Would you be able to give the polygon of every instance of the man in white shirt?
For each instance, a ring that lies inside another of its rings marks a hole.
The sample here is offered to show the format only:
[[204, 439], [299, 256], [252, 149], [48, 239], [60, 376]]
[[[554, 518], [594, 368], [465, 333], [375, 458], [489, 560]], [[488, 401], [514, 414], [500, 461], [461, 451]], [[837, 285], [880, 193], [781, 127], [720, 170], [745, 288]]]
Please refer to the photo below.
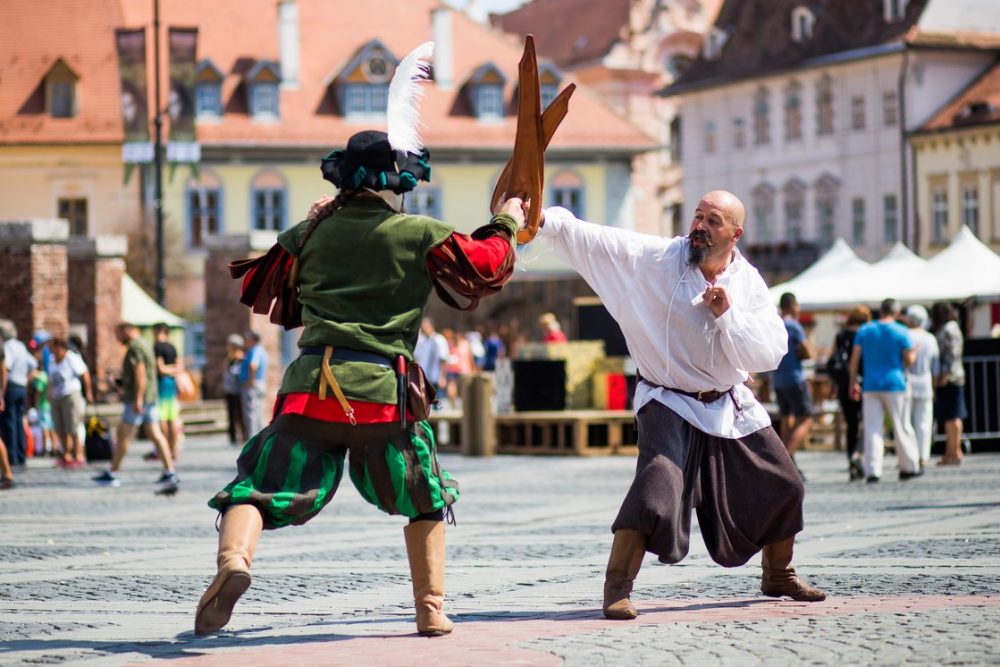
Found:
[[708, 192], [697, 205], [689, 236], [667, 239], [584, 222], [562, 207], [548, 208], [538, 237], [551, 239], [557, 254], [575, 268], [595, 291], [620, 326], [641, 376], [634, 399], [639, 432], [637, 473], [613, 525], [614, 539], [604, 586], [604, 615], [616, 619], [633, 619], [639, 614], [628, 598], [646, 550], [655, 553], [664, 563], [677, 563], [688, 553], [691, 510], [696, 510], [707, 549], [715, 562], [727, 567], [740, 566], [763, 549], [761, 591], [767, 595], [811, 602], [825, 599], [825, 593], [800, 579], [791, 566], [794, 537], [802, 528], [803, 485], [786, 450], [771, 424], [768, 414], [745, 385], [749, 373], [773, 370], [786, 352], [787, 335], [761, 276], [736, 249], [746, 215], [741, 201], [729, 192]]

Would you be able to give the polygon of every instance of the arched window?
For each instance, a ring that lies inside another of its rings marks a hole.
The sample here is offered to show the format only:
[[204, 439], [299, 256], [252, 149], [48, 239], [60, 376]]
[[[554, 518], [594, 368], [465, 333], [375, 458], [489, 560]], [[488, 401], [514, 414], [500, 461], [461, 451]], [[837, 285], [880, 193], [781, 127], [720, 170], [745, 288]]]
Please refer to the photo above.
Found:
[[281, 231], [286, 227], [287, 213], [287, 190], [284, 178], [277, 171], [269, 170], [256, 174], [251, 183], [251, 218], [253, 230], [268, 231]]
[[793, 9], [791, 15], [791, 30], [792, 38], [795, 42], [802, 43], [812, 38], [815, 17], [811, 11], [805, 7], [800, 6]]
[[769, 91], [762, 86], [755, 95], [754, 100], [754, 111], [753, 109], [754, 123], [753, 128], [755, 145], [765, 145], [770, 143], [770, 118]]
[[834, 111], [833, 88], [832, 80], [828, 75], [824, 75], [819, 82], [817, 86], [817, 133], [820, 135], [829, 135], [834, 133]]
[[840, 186], [840, 181], [830, 174], [825, 174], [815, 183], [816, 201], [816, 216], [818, 228], [818, 239], [822, 247], [826, 248], [832, 245], [837, 236], [836, 223]]
[[573, 212], [576, 217], [583, 219], [585, 214], [584, 200], [585, 196], [585, 188], [583, 179], [573, 170], [564, 170], [556, 174], [551, 180], [549, 186], [551, 205], [563, 207]]
[[718, 140], [718, 132], [716, 123], [713, 121], [707, 121], [704, 126], [704, 149], [706, 153], [711, 154], [716, 151]]
[[785, 139], [789, 141], [801, 140], [802, 136], [801, 87], [798, 82], [792, 81], [785, 91], [785, 102], [784, 106], [785, 114]]
[[193, 178], [189, 179], [186, 185], [185, 194], [187, 214], [187, 245], [192, 248], [202, 248], [206, 238], [221, 233], [223, 229], [223, 191], [221, 181], [212, 173], [203, 170], [197, 179]]
[[752, 190], [752, 209], [753, 219], [751, 227], [755, 230], [755, 235], [759, 243], [768, 243], [773, 241], [775, 216], [774, 212], [775, 200], [775, 188], [767, 183], [762, 183]]
[[796, 243], [802, 240], [803, 236], [806, 190], [806, 184], [798, 179], [793, 179], [786, 184], [784, 188], [785, 236], [787, 241]]

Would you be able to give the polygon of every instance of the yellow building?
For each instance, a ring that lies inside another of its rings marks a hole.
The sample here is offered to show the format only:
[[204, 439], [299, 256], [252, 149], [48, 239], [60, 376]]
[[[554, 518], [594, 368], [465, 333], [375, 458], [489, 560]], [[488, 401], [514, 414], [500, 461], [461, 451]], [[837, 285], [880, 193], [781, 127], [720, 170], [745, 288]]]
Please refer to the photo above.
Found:
[[962, 226], [968, 226], [979, 239], [1000, 253], [1000, 65], [996, 65], [980, 77], [941, 110], [918, 131], [910, 135], [915, 161], [918, 223], [917, 252], [923, 256], [933, 255], [945, 248]]
[[[208, 236], [282, 230], [304, 217], [314, 199], [335, 191], [320, 175], [320, 159], [360, 129], [385, 129], [386, 90], [397, 61], [422, 41], [432, 38], [436, 44], [432, 82], [426, 85], [421, 107], [422, 136], [431, 154], [432, 180], [407, 196], [406, 210], [433, 215], [468, 233], [488, 220], [488, 199], [513, 145], [518, 61], [522, 44], [432, 0], [416, 0], [395, 5], [395, 12], [374, 26], [365, 7], [356, 3], [284, 0], [276, 5], [269, 0], [227, 0], [219, 12], [203, 13], [198, 2], [177, 0], [161, 7], [164, 24], [198, 26], [197, 137], [202, 149], [197, 175], [181, 166], [165, 189], [167, 307], [187, 317], [203, 314], [204, 241]], [[570, 111], [547, 154], [545, 205], [562, 204], [597, 221], [633, 227], [632, 158], [650, 147], [651, 140], [587, 91], [579, 89], [571, 101]], [[549, 253], [526, 262], [517, 279], [570, 275]], [[572, 80], [544, 62], [540, 67], [543, 104]], [[139, 7], [130, 7], [132, 24], [149, 20]], [[239, 27], [230, 22], [239, 15]]]
[[116, 11], [79, 11], [70, 0], [56, 0], [41, 11], [30, 3], [13, 3], [5, 8], [0, 26], [0, 219], [52, 218], [61, 217], [69, 219], [71, 235], [127, 234], [137, 250], [143, 245], [138, 238], [141, 227], [140, 179], [136, 176], [123, 186], [122, 138], [123, 127], [119, 103], [119, 82], [114, 37]]

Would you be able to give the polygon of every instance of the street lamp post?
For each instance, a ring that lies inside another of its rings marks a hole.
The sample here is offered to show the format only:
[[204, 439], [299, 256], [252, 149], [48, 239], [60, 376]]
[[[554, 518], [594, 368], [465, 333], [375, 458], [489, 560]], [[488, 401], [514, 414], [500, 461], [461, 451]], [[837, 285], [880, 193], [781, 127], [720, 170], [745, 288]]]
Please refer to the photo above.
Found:
[[162, 307], [165, 303], [164, 242], [163, 194], [163, 171], [162, 118], [160, 82], [160, 39], [159, 0], [154, 0], [154, 107], [155, 111], [154, 152], [155, 187], [154, 207], [155, 217], [156, 252], [156, 300]]

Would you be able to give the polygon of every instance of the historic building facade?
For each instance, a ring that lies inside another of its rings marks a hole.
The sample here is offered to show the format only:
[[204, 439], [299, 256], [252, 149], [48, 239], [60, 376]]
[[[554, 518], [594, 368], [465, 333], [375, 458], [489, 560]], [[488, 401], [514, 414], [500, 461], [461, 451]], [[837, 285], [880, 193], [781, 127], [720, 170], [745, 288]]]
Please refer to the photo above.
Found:
[[[922, 127], [940, 108], [994, 61], [1000, 17], [978, 3], [964, 2], [967, 13], [947, 0], [870, 0], [863, 3], [780, 1], [763, 4], [762, 0], [730, 1], [724, 5], [698, 60], [666, 93], [681, 99], [685, 210], [693, 209], [701, 192], [716, 188], [732, 189], [748, 206], [748, 224], [743, 248], [771, 277], [785, 277], [802, 269], [838, 237], [846, 239], [866, 259], [876, 259], [899, 240], [911, 246], [917, 237], [913, 174], [906, 133]], [[966, 22], [983, 32], [969, 33]]]

